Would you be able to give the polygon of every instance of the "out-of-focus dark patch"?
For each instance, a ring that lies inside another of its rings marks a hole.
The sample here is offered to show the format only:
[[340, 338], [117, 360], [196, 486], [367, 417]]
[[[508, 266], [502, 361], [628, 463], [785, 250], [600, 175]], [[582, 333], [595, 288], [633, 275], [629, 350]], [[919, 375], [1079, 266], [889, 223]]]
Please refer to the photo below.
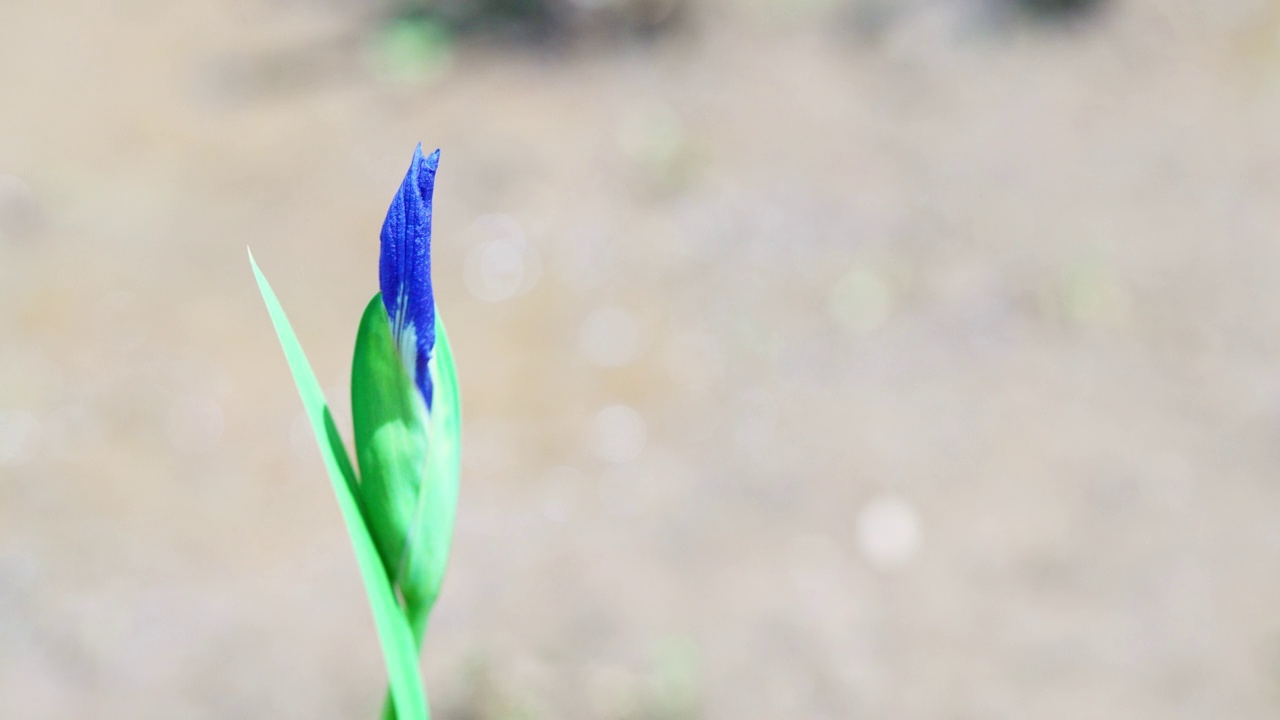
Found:
[[1099, 10], [1109, 3], [1104, 0], [1008, 0], [1025, 13], [1040, 19], [1050, 20], [1078, 18]]
[[899, 20], [904, 8], [901, 4], [874, 0], [850, 3], [843, 14], [844, 20], [856, 41], [860, 44], [869, 44], [879, 41]]
[[551, 42], [605, 36], [654, 37], [678, 23], [689, 0], [459, 0], [405, 0], [394, 11], [395, 17], [428, 20], [459, 36], [480, 36], [516, 42]]
[[544, 40], [553, 36], [560, 22], [555, 8], [545, 0], [424, 0], [402, 3], [395, 11], [396, 19], [429, 22], [455, 34], [473, 34], [480, 33], [521, 40]]
[[889, 38], [897, 38], [899, 45], [913, 45], [920, 49], [932, 44], [961, 44], [1007, 37], [1020, 26], [1037, 25], [1044, 27], [1074, 27], [1096, 16], [1110, 4], [1105, 0], [841, 0], [835, 15], [837, 21], [833, 26], [848, 32], [848, 37], [860, 47], [874, 47]]

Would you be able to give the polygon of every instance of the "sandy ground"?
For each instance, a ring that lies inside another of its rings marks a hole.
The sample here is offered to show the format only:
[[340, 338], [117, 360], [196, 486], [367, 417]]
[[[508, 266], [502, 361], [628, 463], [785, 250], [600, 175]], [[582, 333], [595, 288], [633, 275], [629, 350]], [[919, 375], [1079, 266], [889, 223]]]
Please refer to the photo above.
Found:
[[443, 148], [434, 257], [438, 299], [454, 338], [464, 393], [466, 459], [454, 561], [427, 645], [423, 672], [441, 720], [762, 718], [1244, 720], [1280, 717], [1280, 58], [1271, 2], [1128, 1], [1074, 29], [995, 23], [968, 3], [920, 0], [893, 12], [759, 2], [703, 6], [668, 39], [557, 50], [463, 45], [412, 77], [387, 74], [372, 29], [350, 6], [249, 0], [190, 3], [9, 0], [0, 5], [0, 718], [373, 718], [384, 688], [380, 652], [342, 525], [245, 258], [250, 245], [287, 308], [345, 428], [350, 348], [361, 309], [376, 288], [377, 228], [415, 142]]

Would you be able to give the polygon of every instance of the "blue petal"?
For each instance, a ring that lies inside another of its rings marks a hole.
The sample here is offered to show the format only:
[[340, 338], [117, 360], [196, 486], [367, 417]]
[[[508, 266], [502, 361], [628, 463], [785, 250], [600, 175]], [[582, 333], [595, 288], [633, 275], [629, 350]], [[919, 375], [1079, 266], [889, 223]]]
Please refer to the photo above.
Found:
[[432, 385], [428, 368], [435, 342], [435, 310], [430, 272], [430, 253], [432, 197], [440, 150], [424, 158], [420, 143], [415, 150], [410, 167], [389, 208], [381, 233], [380, 284], [382, 295], [399, 352], [429, 408], [432, 400]]

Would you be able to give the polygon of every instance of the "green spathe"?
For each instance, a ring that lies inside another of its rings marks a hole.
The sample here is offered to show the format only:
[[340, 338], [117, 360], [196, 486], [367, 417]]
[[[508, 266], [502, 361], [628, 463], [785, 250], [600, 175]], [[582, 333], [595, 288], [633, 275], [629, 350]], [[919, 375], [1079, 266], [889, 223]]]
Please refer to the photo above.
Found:
[[360, 323], [352, 369], [352, 405], [357, 457], [361, 479], [359, 491], [368, 525], [393, 586], [399, 591], [416, 638], [420, 642], [443, 579], [451, 541], [458, 488], [459, 466], [459, 436], [457, 384], [450, 350], [443, 326], [436, 313], [436, 349], [429, 368], [436, 396], [430, 413], [399, 357], [382, 300], [376, 295], [367, 307]]
[[411, 590], [423, 584], [417, 565], [412, 560], [408, 542], [412, 534], [426, 466], [428, 413], [425, 404], [398, 356], [387, 315], [379, 295], [375, 295], [366, 308], [359, 327], [353, 361], [351, 387], [354, 436], [361, 481], [359, 489], [366, 520], [390, 580], [407, 599]]
[[[439, 312], [435, 314], [435, 353], [428, 366], [435, 395], [430, 412], [399, 357], [381, 297], [376, 295], [367, 306], [358, 331], [352, 374], [353, 421], [361, 482], [358, 489], [369, 530], [377, 545], [391, 585], [398, 592], [416, 644], [421, 645], [430, 613], [440, 591], [451, 545], [460, 477], [460, 402], [451, 348]], [[391, 696], [384, 707], [382, 718], [390, 720], [400, 717]]]
[[441, 315], [437, 310], [435, 317], [435, 354], [430, 364], [434, 395], [428, 430], [427, 470], [418, 504], [418, 529], [411, 540], [411, 552], [422, 566], [425, 580], [422, 593], [418, 600], [409, 604], [408, 617], [420, 644], [428, 616], [439, 594], [447, 566], [453, 536], [460, 481], [461, 441], [461, 417], [459, 389], [451, 346]]

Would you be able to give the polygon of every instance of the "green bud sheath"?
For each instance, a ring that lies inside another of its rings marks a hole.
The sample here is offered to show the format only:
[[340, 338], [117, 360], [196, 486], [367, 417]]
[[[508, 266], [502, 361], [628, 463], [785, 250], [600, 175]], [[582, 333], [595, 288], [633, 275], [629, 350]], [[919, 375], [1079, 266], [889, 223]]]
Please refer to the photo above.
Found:
[[457, 499], [459, 468], [459, 421], [457, 388], [450, 349], [437, 315], [437, 352], [430, 365], [436, 392], [433, 411], [428, 412], [421, 395], [398, 355], [382, 299], [376, 295], [367, 306], [359, 329], [353, 363], [352, 406], [357, 458], [361, 479], [359, 492], [365, 517], [393, 587], [398, 591], [417, 640], [421, 641], [430, 609], [439, 593], [448, 558]]
[[439, 593], [446, 569], [453, 535], [460, 480], [461, 421], [459, 392], [451, 348], [441, 316], [438, 311], [435, 316], [435, 352], [429, 366], [434, 388], [433, 406], [429, 414], [427, 464], [427, 472], [420, 495], [415, 530], [410, 539], [410, 555], [416, 574], [424, 580], [421, 589], [407, 594], [409, 619], [417, 638], [421, 641], [428, 615]]
[[357, 460], [360, 471], [360, 494], [365, 517], [393, 586], [402, 586], [408, 568], [407, 543], [416, 511], [426, 465], [428, 415], [425, 404], [398, 356], [386, 312], [379, 296], [375, 296], [364, 312], [357, 337], [352, 370], [352, 408]]

